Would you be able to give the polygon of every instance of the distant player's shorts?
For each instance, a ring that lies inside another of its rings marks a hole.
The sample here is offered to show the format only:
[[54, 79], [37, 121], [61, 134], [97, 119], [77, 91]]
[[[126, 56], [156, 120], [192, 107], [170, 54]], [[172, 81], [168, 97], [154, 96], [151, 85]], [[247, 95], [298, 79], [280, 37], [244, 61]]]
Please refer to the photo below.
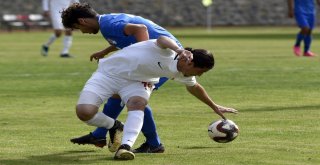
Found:
[[143, 98], [148, 101], [154, 87], [153, 83], [148, 83], [128, 80], [117, 77], [111, 76], [107, 76], [99, 72], [95, 72], [91, 77], [86, 83], [83, 89], [77, 104], [90, 104], [98, 106], [98, 107], [108, 99], [114, 94], [119, 94], [123, 102], [126, 104], [130, 98], [134, 96], [138, 96]]
[[297, 24], [300, 28], [306, 28], [306, 27], [310, 29], [313, 29], [315, 24], [315, 14], [310, 13], [308, 14], [299, 13], [295, 13], [295, 17]]
[[50, 12], [50, 16], [53, 29], [58, 29], [63, 30], [64, 28], [63, 24], [62, 23], [61, 13], [59, 12], [62, 12], [62, 7], [61, 10], [55, 9], [51, 9]]

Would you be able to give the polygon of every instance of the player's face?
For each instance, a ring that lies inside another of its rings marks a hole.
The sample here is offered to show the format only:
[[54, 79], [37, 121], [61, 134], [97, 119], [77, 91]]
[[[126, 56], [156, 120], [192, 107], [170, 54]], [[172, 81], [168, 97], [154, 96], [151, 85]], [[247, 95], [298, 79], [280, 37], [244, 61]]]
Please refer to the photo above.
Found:
[[82, 33], [97, 34], [99, 30], [100, 29], [93, 28], [93, 27], [80, 24], [75, 24], [73, 27], [73, 29], [79, 29]]
[[187, 65], [182, 72], [184, 76], [188, 77], [193, 76], [201, 76], [201, 75], [209, 70], [208, 68], [198, 68], [193, 66], [193, 63], [192, 63], [188, 65]]

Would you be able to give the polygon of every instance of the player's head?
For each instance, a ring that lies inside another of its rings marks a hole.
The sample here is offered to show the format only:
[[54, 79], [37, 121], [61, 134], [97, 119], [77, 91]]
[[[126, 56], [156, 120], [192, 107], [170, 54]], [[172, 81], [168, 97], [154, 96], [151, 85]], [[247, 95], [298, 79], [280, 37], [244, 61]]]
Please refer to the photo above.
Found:
[[98, 14], [89, 4], [85, 3], [73, 3], [67, 8], [63, 10], [61, 15], [62, 19], [62, 24], [63, 22], [64, 27], [72, 29], [79, 29], [84, 33], [94, 33], [94, 34], [98, 33], [99, 29], [99, 26], [96, 17]]
[[201, 76], [203, 73], [208, 71], [214, 67], [214, 58], [212, 53], [204, 49], [200, 49], [184, 48], [189, 51], [193, 54], [193, 60], [190, 62], [187, 61], [187, 59], [180, 59], [182, 60], [181, 64], [182, 63], [180, 72], [181, 72], [186, 76]]

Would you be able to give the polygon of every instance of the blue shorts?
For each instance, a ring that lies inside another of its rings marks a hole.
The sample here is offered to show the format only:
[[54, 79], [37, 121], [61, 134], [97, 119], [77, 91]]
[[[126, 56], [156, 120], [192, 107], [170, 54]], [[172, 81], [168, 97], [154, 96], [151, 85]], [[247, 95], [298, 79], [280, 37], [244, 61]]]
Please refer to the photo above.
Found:
[[295, 12], [295, 17], [297, 24], [300, 28], [306, 28], [313, 29], [315, 24], [315, 14], [311, 13], [312, 14], [296, 13]]
[[169, 79], [165, 77], [161, 77], [158, 83], [156, 84], [155, 85], [154, 91], [155, 90], [156, 90], [165, 83], [165, 82]]

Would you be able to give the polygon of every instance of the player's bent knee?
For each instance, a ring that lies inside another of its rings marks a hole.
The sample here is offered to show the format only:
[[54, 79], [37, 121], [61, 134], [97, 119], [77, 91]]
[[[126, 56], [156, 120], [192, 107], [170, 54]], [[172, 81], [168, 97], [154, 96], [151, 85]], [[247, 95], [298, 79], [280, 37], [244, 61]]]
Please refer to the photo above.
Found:
[[147, 104], [147, 100], [143, 98], [138, 96], [133, 96], [135, 97], [131, 97], [128, 101], [126, 105], [127, 105], [128, 111], [133, 110], [142, 110], [142, 112], [145, 108]]
[[72, 30], [66, 29], [65, 31], [65, 35], [68, 36], [72, 36]]
[[305, 35], [309, 35], [311, 33], [311, 29], [307, 27], [305, 27], [301, 29], [301, 33]]
[[87, 121], [94, 117], [94, 116], [98, 111], [98, 107], [94, 105], [86, 104], [78, 104], [76, 107], [76, 113], [79, 119], [83, 121]]
[[59, 38], [62, 34], [62, 30], [55, 30], [54, 32], [56, 37]]

